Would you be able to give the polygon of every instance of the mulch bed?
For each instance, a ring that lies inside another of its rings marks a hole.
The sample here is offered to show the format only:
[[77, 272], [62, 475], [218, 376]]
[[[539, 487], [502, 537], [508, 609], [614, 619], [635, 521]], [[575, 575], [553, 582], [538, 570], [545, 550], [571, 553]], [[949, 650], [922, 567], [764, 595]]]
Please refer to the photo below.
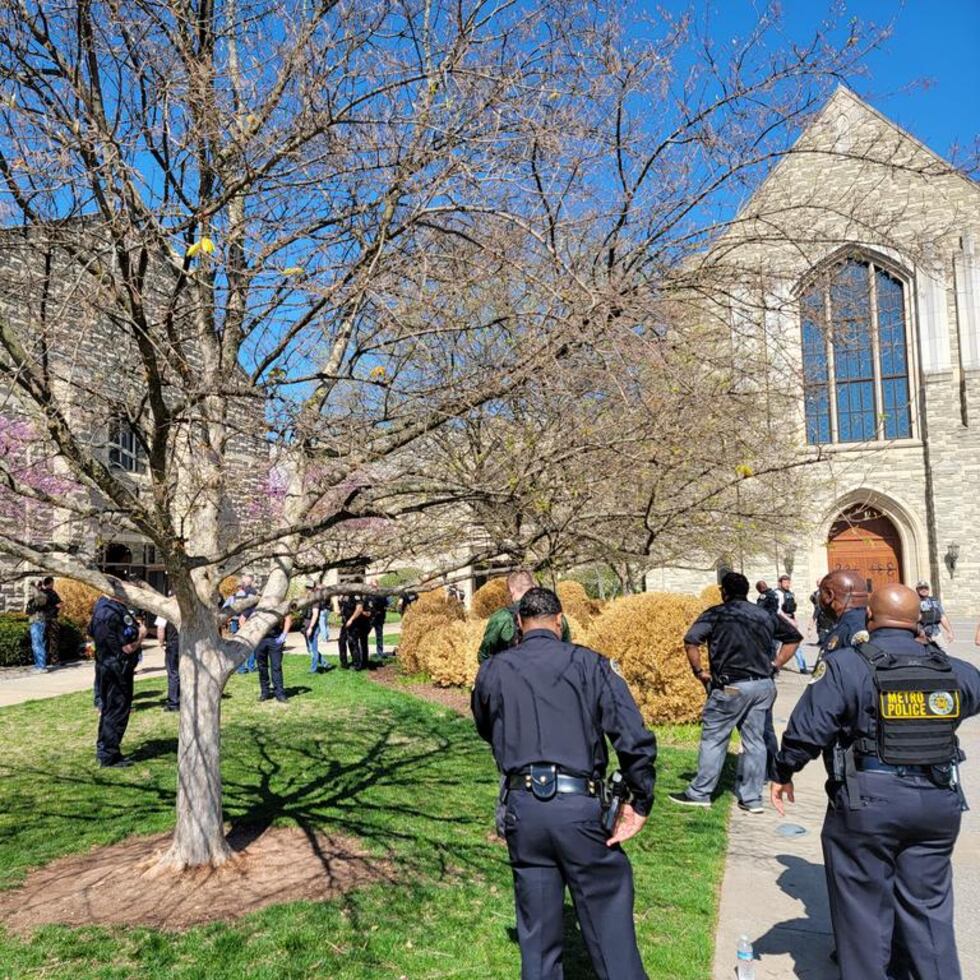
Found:
[[228, 838], [237, 853], [218, 869], [202, 868], [182, 872], [162, 871], [155, 864], [170, 842], [169, 834], [132, 838], [121, 843], [58, 859], [30, 873], [22, 886], [0, 893], [0, 922], [13, 932], [24, 935], [45, 924], [146, 926], [176, 932], [202, 923], [232, 920], [269, 905], [301, 900], [324, 901], [379, 880], [396, 881], [393, 865], [368, 855], [356, 839], [293, 828], [267, 828], [255, 838], [246, 828], [238, 830]]
[[419, 682], [405, 678], [399, 673], [396, 664], [386, 664], [386, 666], [370, 671], [368, 675], [371, 681], [415, 696], [451, 709], [464, 716], [470, 716], [470, 693], [464, 689], [439, 687], [427, 682]]

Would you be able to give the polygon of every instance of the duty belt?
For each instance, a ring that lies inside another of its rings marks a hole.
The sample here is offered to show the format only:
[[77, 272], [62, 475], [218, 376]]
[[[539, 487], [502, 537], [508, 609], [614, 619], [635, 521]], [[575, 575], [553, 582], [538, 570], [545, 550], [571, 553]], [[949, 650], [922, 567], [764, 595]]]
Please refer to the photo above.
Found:
[[556, 794], [573, 794], [591, 796], [598, 796], [600, 783], [598, 780], [561, 773], [556, 765], [544, 764], [536, 764], [528, 768], [515, 773], [508, 774], [506, 778], [506, 786], [508, 790], [522, 790], [531, 792], [540, 799], [549, 799]]

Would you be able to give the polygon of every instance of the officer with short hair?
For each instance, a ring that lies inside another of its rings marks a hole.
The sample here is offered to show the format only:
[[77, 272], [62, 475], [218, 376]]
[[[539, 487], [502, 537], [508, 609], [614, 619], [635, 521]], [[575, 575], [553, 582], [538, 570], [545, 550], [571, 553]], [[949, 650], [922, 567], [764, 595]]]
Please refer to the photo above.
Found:
[[[523, 980], [562, 977], [564, 888], [570, 889], [586, 946], [598, 977], [631, 980], [645, 977], [634, 930], [632, 870], [619, 844], [639, 832], [653, 803], [656, 746], [615, 663], [588, 649], [562, 641], [562, 606], [554, 591], [533, 587], [522, 596], [518, 612], [523, 639], [519, 646], [500, 652], [482, 663], [471, 698], [478, 733], [491, 744], [497, 765], [504, 775], [504, 827], [513, 873]], [[632, 801], [624, 805], [611, 837], [602, 827], [601, 785], [607, 765], [606, 735], [614, 745]]]
[[818, 660], [840, 648], [850, 646], [853, 635], [865, 628], [865, 610], [868, 600], [867, 582], [856, 570], [838, 569], [828, 574], [821, 580], [819, 588], [821, 606], [835, 621], [821, 646]]
[[133, 677], [142, 641], [146, 634], [146, 628], [121, 601], [104, 594], [96, 601], [88, 629], [95, 643], [99, 683], [98, 699], [102, 703], [95, 754], [101, 767], [119, 768], [131, 765], [131, 761], [122, 755], [120, 746], [128, 724], [133, 698]]
[[756, 584], [756, 590], [758, 594], [756, 600], [757, 605], [774, 615], [778, 614], [780, 606], [779, 601], [779, 597], [776, 591], [768, 586], [765, 580], [759, 580]]
[[830, 908], [842, 980], [913, 976], [921, 980], [956, 980], [960, 979], [953, 924], [951, 857], [964, 805], [957, 764], [962, 758], [955, 732], [962, 719], [980, 713], [980, 671], [964, 661], [948, 657], [939, 647], [916, 642], [920, 600], [910, 588], [895, 584], [875, 590], [867, 605], [867, 629], [819, 663], [813, 678], [791, 715], [776, 762], [777, 778], [771, 789], [772, 802], [782, 816], [784, 798], [794, 802], [792, 775], [826, 749], [828, 806], [822, 836]]

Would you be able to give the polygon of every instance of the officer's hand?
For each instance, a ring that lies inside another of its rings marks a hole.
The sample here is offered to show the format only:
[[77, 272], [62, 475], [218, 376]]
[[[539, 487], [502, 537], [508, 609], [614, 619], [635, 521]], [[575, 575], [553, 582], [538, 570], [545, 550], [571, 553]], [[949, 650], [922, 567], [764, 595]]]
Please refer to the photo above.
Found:
[[785, 815], [785, 810], [783, 800], [784, 796], [789, 803], [795, 803], [794, 788], [792, 781], [784, 783], [773, 782], [771, 785], [771, 802], [781, 817]]
[[629, 839], [639, 833], [648, 817], [638, 815], [630, 804], [624, 803], [612, 835], [606, 842], [607, 847], [613, 846]]

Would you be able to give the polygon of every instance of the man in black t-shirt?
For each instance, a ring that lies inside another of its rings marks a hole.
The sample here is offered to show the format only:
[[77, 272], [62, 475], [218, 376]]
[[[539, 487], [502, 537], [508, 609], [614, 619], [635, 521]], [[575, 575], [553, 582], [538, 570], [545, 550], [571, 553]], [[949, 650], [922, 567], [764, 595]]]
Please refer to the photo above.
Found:
[[[787, 620], [747, 601], [749, 585], [744, 575], [730, 571], [721, 581], [722, 604], [707, 609], [692, 625], [683, 639], [692, 671], [709, 692], [703, 712], [698, 774], [684, 792], [668, 795], [673, 802], [684, 805], [710, 807], [711, 796], [720, 777], [732, 731], [738, 728], [744, 748], [739, 758], [735, 789], [741, 809], [754, 813], [762, 813], [762, 791], [766, 773], [767, 752], [766, 739], [767, 715], [777, 694], [772, 675], [793, 654], [802, 637]], [[708, 644], [710, 673], [701, 666], [701, 646]], [[782, 644], [774, 662], [772, 654], [776, 640]]]

